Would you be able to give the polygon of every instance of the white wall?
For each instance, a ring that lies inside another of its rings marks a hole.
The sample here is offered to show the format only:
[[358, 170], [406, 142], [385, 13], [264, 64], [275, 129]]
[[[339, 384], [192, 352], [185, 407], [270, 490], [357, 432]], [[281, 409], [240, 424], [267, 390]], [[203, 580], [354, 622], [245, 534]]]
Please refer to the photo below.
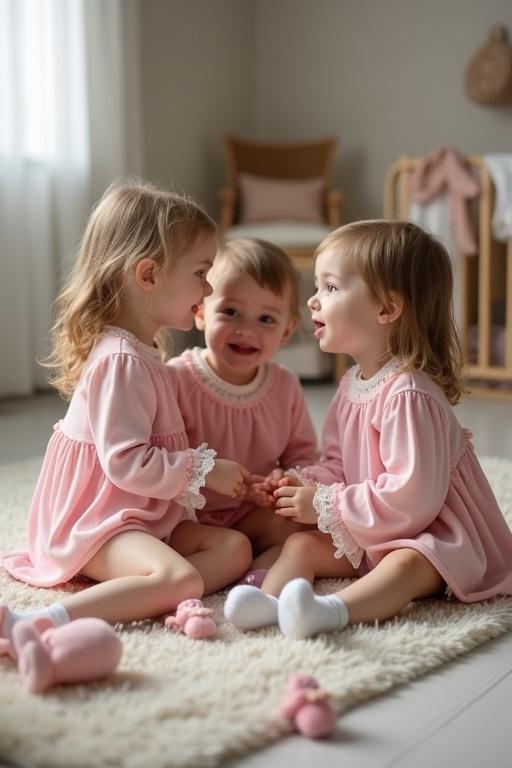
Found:
[[338, 135], [337, 183], [348, 196], [344, 220], [381, 215], [383, 178], [387, 167], [402, 154], [427, 154], [442, 144], [451, 143], [462, 152], [512, 151], [512, 107], [480, 107], [468, 101], [463, 92], [463, 77], [468, 60], [487, 38], [490, 27], [502, 21], [512, 33], [512, 0], [140, 0], [144, 140], [146, 173], [166, 184], [172, 183], [198, 196], [215, 215], [217, 211], [217, 189], [224, 179], [222, 134], [231, 132], [271, 139], [298, 139], [330, 134]]
[[243, 134], [249, 132], [254, 89], [253, 76], [254, 71], [252, 5], [251, 0], [139, 0], [142, 80], [143, 134], [146, 175], [161, 183], [192, 194], [217, 215], [217, 190], [224, 177], [224, 161], [222, 151], [222, 136], [231, 130]]
[[278, 0], [257, 0], [256, 31], [256, 126], [259, 137], [300, 138], [334, 133], [340, 141], [336, 180], [348, 197], [346, 218], [362, 218], [382, 215], [382, 188], [385, 171], [401, 154], [424, 155], [444, 144], [453, 144], [460, 152], [481, 154], [487, 151], [512, 151], [512, 107], [480, 107], [467, 100], [463, 91], [463, 75], [470, 57], [487, 40], [489, 29], [498, 22], [506, 24], [512, 36], [512, 0]]

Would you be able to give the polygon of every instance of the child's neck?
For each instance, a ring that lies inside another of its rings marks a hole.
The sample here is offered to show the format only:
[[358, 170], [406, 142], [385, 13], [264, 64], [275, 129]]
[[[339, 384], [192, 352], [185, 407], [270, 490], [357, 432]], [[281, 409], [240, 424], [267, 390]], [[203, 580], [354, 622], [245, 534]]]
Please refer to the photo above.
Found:
[[354, 358], [356, 363], [359, 365], [361, 373], [361, 378], [366, 380], [371, 378], [390, 360], [391, 354], [382, 352], [377, 355], [373, 354], [369, 355], [361, 355]]
[[140, 341], [149, 346], [153, 346], [154, 340], [157, 330], [149, 318], [142, 318], [139, 320], [133, 320], [130, 316], [121, 313], [112, 325], [114, 325], [136, 336]]

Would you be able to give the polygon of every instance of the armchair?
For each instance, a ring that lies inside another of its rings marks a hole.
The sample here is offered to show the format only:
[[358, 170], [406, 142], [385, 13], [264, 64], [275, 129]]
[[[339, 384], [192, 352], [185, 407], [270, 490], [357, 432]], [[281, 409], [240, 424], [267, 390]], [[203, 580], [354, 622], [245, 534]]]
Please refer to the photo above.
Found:
[[220, 211], [219, 222], [222, 235], [227, 239], [246, 236], [270, 240], [284, 249], [298, 266], [310, 266], [314, 249], [329, 232], [340, 224], [340, 209], [344, 199], [343, 193], [331, 188], [336, 142], [335, 137], [309, 142], [261, 142], [229, 136], [225, 139], [228, 185], [220, 190]]

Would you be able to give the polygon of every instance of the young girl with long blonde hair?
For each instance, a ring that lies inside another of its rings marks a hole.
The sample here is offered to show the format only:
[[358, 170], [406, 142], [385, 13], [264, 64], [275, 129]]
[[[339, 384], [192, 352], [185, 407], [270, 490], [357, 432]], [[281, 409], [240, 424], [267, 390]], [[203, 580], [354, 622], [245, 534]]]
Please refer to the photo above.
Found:
[[[300, 638], [358, 623], [387, 619], [415, 599], [441, 594], [447, 589], [461, 601], [470, 602], [512, 592], [512, 535], [474, 453], [469, 432], [460, 426], [451, 408], [460, 398], [462, 359], [452, 313], [452, 276], [449, 256], [441, 243], [413, 223], [392, 221], [364, 221], [344, 226], [329, 235], [317, 249], [315, 269], [317, 292], [308, 302], [321, 350], [350, 355], [356, 363], [343, 378], [324, 421], [322, 461], [302, 471], [302, 479], [284, 478], [275, 492], [277, 514], [298, 522], [316, 524], [318, 530], [293, 533], [285, 542], [282, 553], [265, 578], [261, 591], [249, 586], [238, 586], [228, 594], [225, 615], [242, 629], [278, 622], [285, 636]], [[335, 595], [316, 596], [311, 586], [317, 577], [357, 578]]]
[[153, 341], [162, 328], [191, 329], [199, 306], [211, 289], [206, 279], [217, 250], [216, 227], [208, 215], [190, 199], [135, 181], [112, 186], [91, 214], [70, 279], [58, 299], [58, 316], [54, 329], [53, 384], [71, 400], [65, 417], [56, 426], [49, 443], [29, 514], [27, 550], [4, 555], [3, 566], [16, 578], [36, 586], [49, 587], [69, 581], [78, 573], [98, 583], [46, 608], [22, 614], [0, 605], [0, 634], [8, 640], [17, 619], [46, 616], [56, 625], [81, 617], [94, 616], [114, 623], [153, 617], [173, 610], [180, 601], [216, 591], [240, 576], [252, 560], [249, 539], [236, 531], [206, 527], [195, 521], [195, 511], [205, 503], [200, 490], [203, 485], [229, 497], [244, 493], [248, 472], [236, 462], [217, 458], [206, 444], [190, 448], [166, 368]]

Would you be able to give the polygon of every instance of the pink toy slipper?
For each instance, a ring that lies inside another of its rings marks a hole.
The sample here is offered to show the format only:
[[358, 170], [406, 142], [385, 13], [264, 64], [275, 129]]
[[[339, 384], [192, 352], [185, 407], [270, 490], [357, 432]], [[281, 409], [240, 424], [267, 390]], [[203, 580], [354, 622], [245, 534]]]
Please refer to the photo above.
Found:
[[44, 629], [39, 620], [21, 620], [16, 623], [12, 632], [13, 643], [18, 661], [18, 669], [25, 689], [32, 693], [39, 693], [54, 685], [61, 683], [76, 683], [100, 679], [109, 675], [116, 669], [122, 654], [122, 644], [112, 626], [98, 618], [81, 618], [58, 627], [50, 626]]
[[214, 611], [205, 607], [200, 599], [189, 599], [181, 602], [177, 607], [175, 614], [166, 616], [165, 619], [165, 626], [172, 631], [184, 634], [193, 639], [208, 639], [214, 637], [217, 633], [217, 625], [212, 616]]
[[336, 725], [336, 716], [331, 706], [329, 695], [321, 689], [314, 677], [307, 675], [294, 675], [289, 679], [287, 694], [281, 705], [281, 715], [289, 719], [294, 725], [298, 732], [310, 738], [322, 738], [331, 735]]

